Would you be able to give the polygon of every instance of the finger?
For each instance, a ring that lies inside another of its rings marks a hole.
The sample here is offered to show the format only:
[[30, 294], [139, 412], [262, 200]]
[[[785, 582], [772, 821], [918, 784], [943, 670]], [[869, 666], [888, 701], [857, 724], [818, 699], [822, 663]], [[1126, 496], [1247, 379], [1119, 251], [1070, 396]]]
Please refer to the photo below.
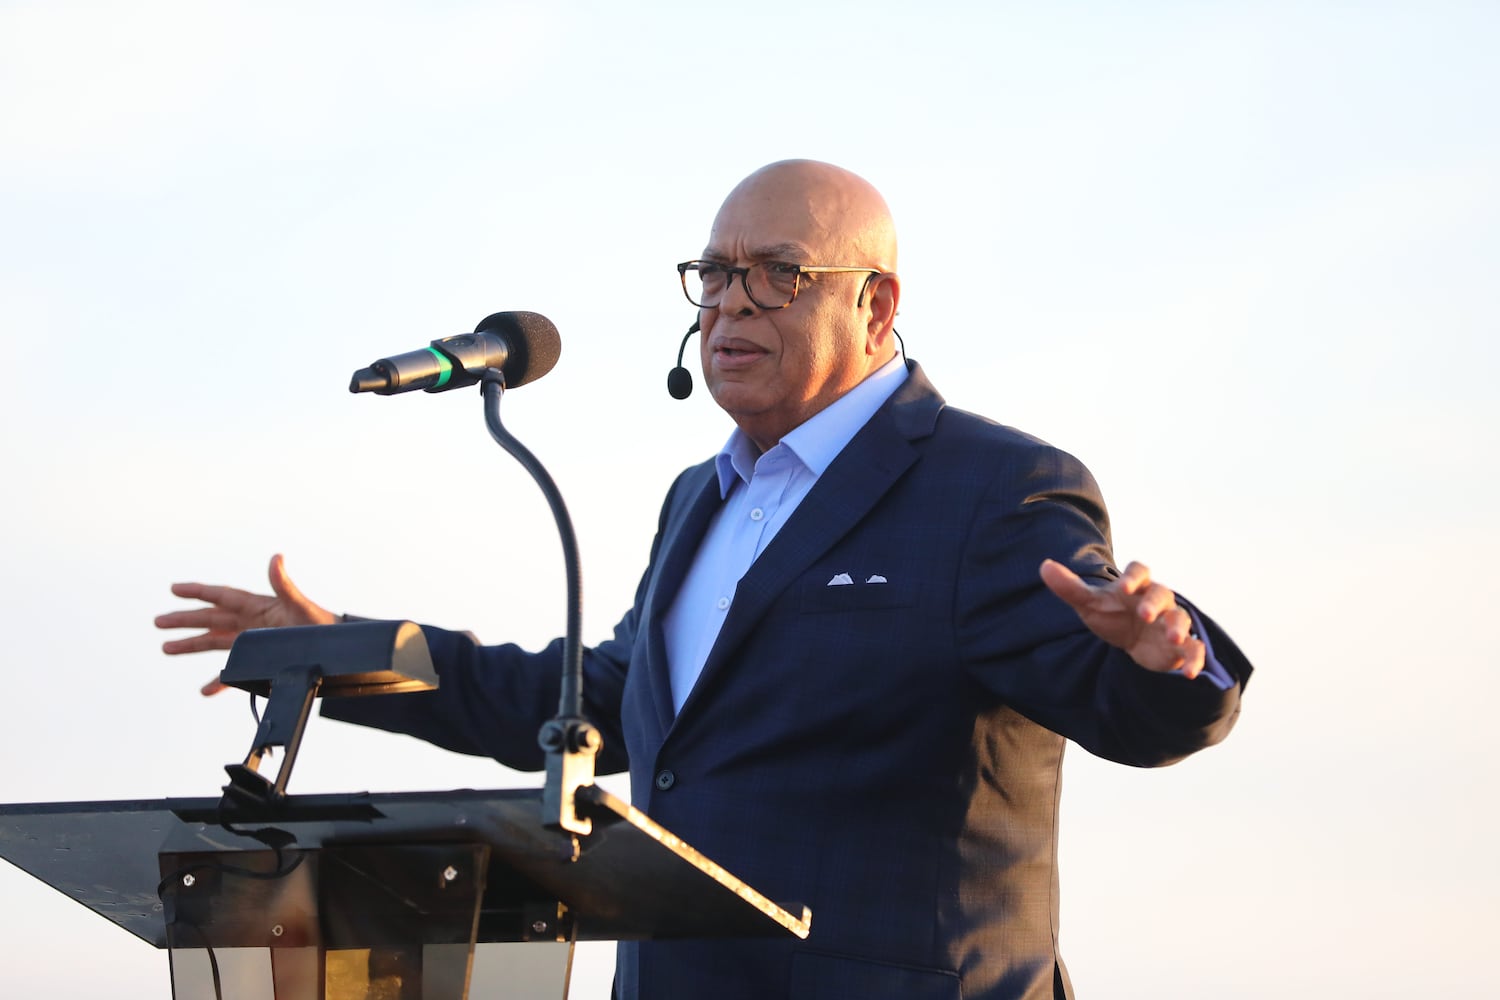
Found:
[[162, 652], [168, 655], [176, 655], [199, 652], [229, 649], [233, 644], [235, 633], [229, 632], [206, 632], [199, 635], [167, 641], [162, 644]]
[[1188, 639], [1182, 644], [1180, 652], [1180, 664], [1178, 668], [1188, 679], [1196, 679], [1204, 669], [1206, 662], [1206, 647], [1200, 639]]
[[1041, 565], [1039, 572], [1044, 583], [1051, 592], [1074, 608], [1080, 608], [1088, 606], [1094, 595], [1094, 589], [1068, 567], [1053, 559], [1045, 559]]
[[1152, 672], [1165, 673], [1179, 672], [1189, 679], [1196, 678], [1203, 669], [1205, 661], [1204, 647], [1201, 640], [1190, 638], [1179, 644], [1169, 644], [1163, 641], [1163, 636], [1157, 635], [1154, 640], [1143, 642], [1132, 648], [1130, 655], [1137, 664]]
[[1150, 570], [1146, 565], [1137, 561], [1131, 561], [1127, 566], [1115, 584], [1122, 594], [1134, 594], [1150, 584]]
[[235, 610], [242, 608], [253, 595], [246, 591], [231, 587], [219, 585], [209, 585], [193, 582], [171, 584], [171, 591], [174, 596], [198, 600]]
[[200, 687], [200, 694], [205, 697], [209, 697], [220, 693], [229, 687], [221, 682], [217, 676]]
[[209, 629], [213, 626], [211, 616], [215, 613], [215, 609], [207, 608], [193, 608], [161, 614], [153, 620], [156, 627], [164, 629], [175, 628], [198, 628]]
[[1176, 607], [1176, 595], [1172, 590], [1158, 583], [1152, 583], [1135, 596], [1135, 611], [1138, 617], [1145, 622], [1152, 623], [1169, 610]]
[[1157, 620], [1155, 624], [1165, 630], [1168, 641], [1175, 645], [1182, 646], [1187, 640], [1192, 630], [1192, 620], [1189, 614], [1179, 606], [1174, 605], [1163, 613]]
[[232, 633], [241, 629], [240, 617], [233, 612], [215, 607], [204, 607], [165, 613], [154, 618], [154, 625], [159, 628], [199, 628], [212, 632]]

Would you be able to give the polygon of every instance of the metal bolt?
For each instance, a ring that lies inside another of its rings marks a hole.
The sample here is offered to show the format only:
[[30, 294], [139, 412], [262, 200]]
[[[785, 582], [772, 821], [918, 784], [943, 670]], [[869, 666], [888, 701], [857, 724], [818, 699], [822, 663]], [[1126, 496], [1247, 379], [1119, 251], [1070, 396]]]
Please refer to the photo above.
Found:
[[185, 874], [182, 878], [182, 884], [186, 887], [190, 887], [194, 885], [196, 881], [195, 875], [190, 874]]
[[274, 937], [281, 937], [284, 933], [284, 929], [283, 925], [277, 924], [272, 927], [271, 932]]
[[534, 921], [531, 926], [533, 931], [538, 934], [543, 933], [548, 929], [548, 923], [544, 920], [539, 919]]
[[442, 873], [443, 877], [446, 882], [453, 882], [457, 878], [459, 873], [454, 867], [450, 865]]

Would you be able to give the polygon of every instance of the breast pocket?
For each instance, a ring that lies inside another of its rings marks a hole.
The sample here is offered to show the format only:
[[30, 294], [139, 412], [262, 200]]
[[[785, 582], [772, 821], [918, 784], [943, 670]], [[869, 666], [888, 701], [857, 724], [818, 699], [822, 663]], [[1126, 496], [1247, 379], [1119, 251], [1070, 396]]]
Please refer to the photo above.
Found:
[[892, 609], [911, 607], [917, 603], [918, 589], [913, 581], [893, 581], [875, 573], [836, 572], [825, 577], [820, 574], [809, 579], [802, 585], [800, 607], [803, 614]]

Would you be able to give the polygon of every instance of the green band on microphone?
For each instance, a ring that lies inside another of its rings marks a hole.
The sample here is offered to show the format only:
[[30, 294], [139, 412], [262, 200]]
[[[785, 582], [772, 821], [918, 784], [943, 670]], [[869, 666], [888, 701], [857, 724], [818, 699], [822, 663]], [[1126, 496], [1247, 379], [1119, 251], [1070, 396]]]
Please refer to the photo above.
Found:
[[450, 361], [443, 353], [432, 347], [425, 348], [438, 360], [441, 369], [441, 373], [432, 388], [436, 389], [441, 388], [447, 384], [451, 377], [452, 373], [452, 366]]

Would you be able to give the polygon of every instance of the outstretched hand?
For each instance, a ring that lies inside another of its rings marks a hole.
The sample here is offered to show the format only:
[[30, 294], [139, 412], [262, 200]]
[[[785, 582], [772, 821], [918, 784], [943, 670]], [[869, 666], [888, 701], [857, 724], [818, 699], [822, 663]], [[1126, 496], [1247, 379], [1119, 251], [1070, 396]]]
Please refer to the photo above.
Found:
[[[163, 642], [163, 653], [173, 655], [229, 648], [240, 633], [247, 629], [335, 623], [338, 617], [305, 597], [286, 573], [283, 558], [279, 553], [271, 558], [268, 574], [273, 595], [261, 595], [230, 587], [189, 582], [172, 584], [171, 590], [174, 596], [204, 601], [208, 606], [166, 613], [155, 618], [153, 623], [159, 628], [193, 628], [205, 630], [198, 634]], [[204, 695], [215, 694], [224, 687], [216, 678], [201, 688]]]
[[1192, 619], [1177, 603], [1174, 591], [1151, 580], [1149, 568], [1140, 562], [1130, 562], [1121, 577], [1107, 584], [1090, 584], [1062, 564], [1048, 558], [1040, 566], [1040, 574], [1048, 589], [1071, 607], [1090, 630], [1106, 642], [1125, 651], [1139, 666], [1152, 671], [1166, 673], [1180, 670], [1188, 678], [1196, 678], [1205, 664], [1205, 647], [1201, 640], [1191, 637]]

